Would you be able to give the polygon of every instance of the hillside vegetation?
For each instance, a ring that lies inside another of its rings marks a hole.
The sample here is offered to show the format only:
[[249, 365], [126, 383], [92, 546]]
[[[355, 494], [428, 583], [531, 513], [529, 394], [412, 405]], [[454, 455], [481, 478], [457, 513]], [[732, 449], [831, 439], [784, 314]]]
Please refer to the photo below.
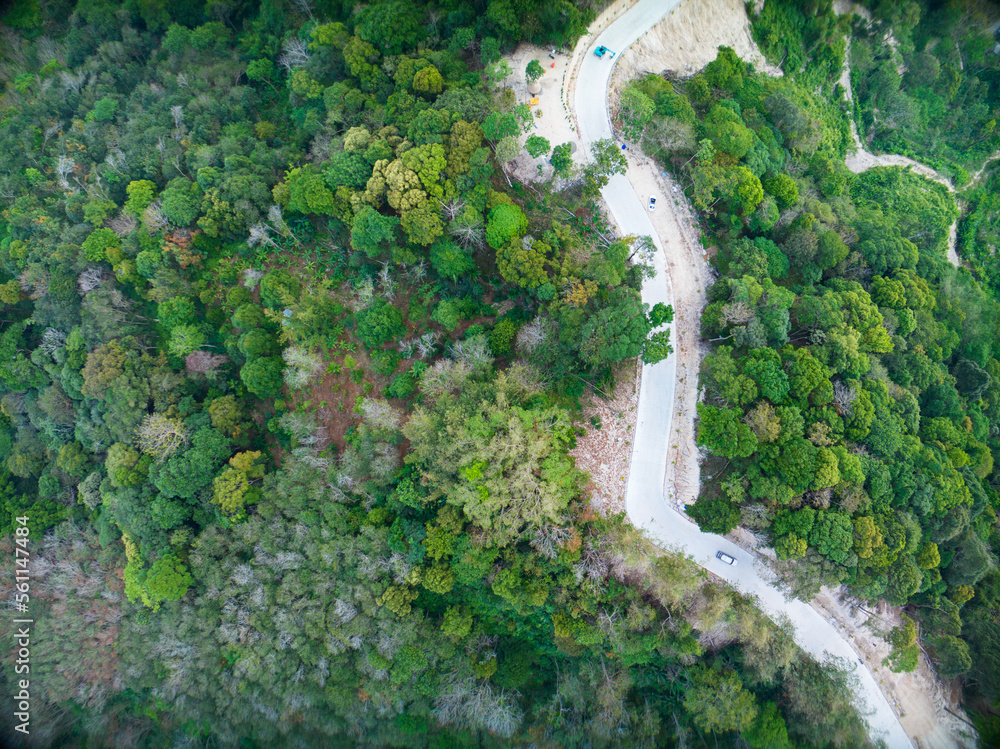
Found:
[[[718, 741], [766, 747], [866, 745], [865, 725], [851, 707], [849, 673], [805, 658], [786, 631], [682, 558], [652, 548], [620, 518], [600, 518], [588, 508], [585, 477], [570, 459], [584, 388], [608, 389], [611, 369], [625, 359], [660, 360], [670, 353], [668, 308], [644, 309], [639, 294], [650, 244], [642, 238], [614, 239], [594, 198], [623, 161], [616, 145], [604, 143], [566, 191], [510, 185], [502, 169], [518, 151], [532, 116], [492, 83], [504, 78], [499, 52], [521, 40], [570, 45], [595, 15], [589, 3], [262, 2], [18, 2], [2, 17], [0, 128], [0, 543], [6, 560], [30, 534], [31, 735], [16, 733], [5, 717], [3, 743], [12, 746], [401, 746], [716, 746]], [[574, 172], [569, 147], [528, 139], [529, 150], [551, 154], [560, 175]], [[6, 661], [0, 683], [9, 697], [19, 688]], [[0, 618], [2, 636], [14, 637], [11, 616]], [[3, 595], [13, 597], [14, 575], [5, 574]]]

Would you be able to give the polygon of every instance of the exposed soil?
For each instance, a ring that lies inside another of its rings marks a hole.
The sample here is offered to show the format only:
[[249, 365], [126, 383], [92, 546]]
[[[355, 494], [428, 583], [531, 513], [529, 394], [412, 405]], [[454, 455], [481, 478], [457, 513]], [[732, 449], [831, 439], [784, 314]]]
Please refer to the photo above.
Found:
[[743, 0], [688, 0], [679, 5], [627, 50], [622, 52], [613, 76], [613, 90], [633, 79], [651, 73], [657, 74], [669, 70], [682, 77], [693, 75], [715, 59], [720, 45], [730, 46], [743, 59], [754, 64], [756, 68], [774, 76], [782, 76], [782, 70], [768, 64], [752, 39], [748, 17]]
[[900, 623], [899, 609], [882, 604], [874, 611], [852, 603], [843, 588], [832, 590], [823, 587], [811, 605], [840, 630], [845, 639], [851, 642], [866, 666], [876, 678], [897, 714], [904, 729], [919, 749], [974, 749], [977, 745], [975, 733], [971, 727], [953, 713], [964, 716], [961, 704], [961, 692], [951, 683], [942, 682], [922, 651], [917, 671], [897, 674], [882, 664], [892, 649], [883, 636]]
[[604, 514], [625, 513], [625, 495], [630, 466], [641, 371], [638, 360], [620, 366], [615, 373], [616, 386], [613, 392], [604, 394], [590, 391], [583, 408], [582, 419], [575, 425], [585, 431], [584, 436], [577, 436], [576, 447], [569, 452], [574, 458], [578, 467], [589, 474], [590, 480], [587, 488], [593, 507]]

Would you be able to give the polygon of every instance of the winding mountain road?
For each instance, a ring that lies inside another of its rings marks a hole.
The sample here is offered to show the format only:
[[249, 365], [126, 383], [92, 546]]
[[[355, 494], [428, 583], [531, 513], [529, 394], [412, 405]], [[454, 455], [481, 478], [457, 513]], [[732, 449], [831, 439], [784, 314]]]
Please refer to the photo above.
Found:
[[[627, 513], [634, 524], [647, 530], [659, 544], [690, 556], [696, 563], [747, 595], [754, 596], [762, 610], [777, 621], [787, 618], [794, 626], [794, 640], [805, 651], [820, 661], [833, 656], [853, 665], [859, 658], [831, 623], [804, 602], [786, 598], [774, 584], [773, 574], [752, 555], [723, 537], [701, 532], [695, 524], [672, 508], [664, 497], [664, 479], [677, 375], [676, 355], [663, 362], [643, 367], [633, 452], [626, 494]], [[658, 250], [653, 261], [657, 274], [643, 285], [642, 298], [649, 305], [674, 302], [668, 270], [667, 254], [672, 248], [662, 246], [648, 214], [644, 195], [640, 196], [627, 176], [615, 175], [603, 191], [603, 197], [623, 235], [652, 236]], [[589, 158], [590, 144], [602, 138], [614, 138], [607, 99], [613, 60], [599, 58], [588, 51], [583, 57], [577, 79], [574, 107], [585, 155]], [[913, 746], [871, 673], [863, 667], [857, 669], [856, 705], [868, 718], [873, 738], [883, 738], [890, 749]], [[604, 45], [617, 52], [625, 50], [678, 4], [679, 0], [640, 0], [594, 39], [588, 39], [589, 46]], [[736, 567], [725, 564], [714, 556], [721, 549], [738, 561]], [[672, 200], [660, 200], [661, 210], [673, 210]], [[685, 379], [681, 387], [698, 387], [694, 377]]]

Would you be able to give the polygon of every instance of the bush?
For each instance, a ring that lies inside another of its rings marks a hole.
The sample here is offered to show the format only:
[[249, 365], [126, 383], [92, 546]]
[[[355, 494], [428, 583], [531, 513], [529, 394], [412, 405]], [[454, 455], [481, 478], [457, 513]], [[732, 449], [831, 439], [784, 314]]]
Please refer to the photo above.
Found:
[[511, 345], [518, 332], [518, 327], [516, 323], [509, 319], [503, 319], [497, 323], [489, 335], [489, 342], [491, 350], [495, 356], [503, 356], [509, 354], [511, 349]]
[[694, 504], [688, 507], [687, 512], [698, 524], [702, 531], [721, 535], [725, 535], [738, 525], [740, 518], [740, 512], [738, 506], [725, 497], [706, 498], [703, 494]]
[[397, 398], [408, 398], [414, 393], [418, 381], [411, 370], [396, 376], [385, 390], [384, 393], [386, 397]]
[[301, 285], [287, 270], [279, 269], [268, 273], [260, 280], [261, 302], [266, 306], [272, 308], [284, 307], [296, 301], [301, 290]]
[[371, 367], [373, 372], [385, 376], [389, 376], [393, 374], [401, 359], [400, 354], [394, 350], [382, 350], [378, 349], [371, 353]]
[[438, 304], [433, 313], [431, 319], [440, 324], [449, 331], [455, 330], [465, 315], [469, 313], [470, 307], [472, 307], [467, 300], [444, 300]]
[[243, 366], [240, 372], [241, 379], [249, 391], [262, 399], [273, 397], [279, 394], [282, 388], [284, 363], [280, 357], [262, 357], [254, 360]]
[[356, 315], [357, 329], [356, 335], [369, 349], [373, 349], [391, 340], [401, 337], [405, 332], [402, 313], [385, 300], [378, 297], [373, 304]]
[[94, 262], [98, 262], [107, 260], [107, 251], [120, 248], [121, 246], [121, 241], [115, 232], [107, 228], [100, 228], [92, 232], [84, 241], [82, 245], [87, 260]]

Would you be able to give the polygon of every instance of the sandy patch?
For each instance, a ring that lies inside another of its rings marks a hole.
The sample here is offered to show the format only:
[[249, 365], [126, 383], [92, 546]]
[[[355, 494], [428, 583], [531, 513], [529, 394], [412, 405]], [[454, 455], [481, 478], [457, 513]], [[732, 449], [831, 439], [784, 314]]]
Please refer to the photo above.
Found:
[[715, 59], [720, 45], [730, 46], [745, 60], [772, 76], [781, 76], [781, 70], [768, 64], [752, 39], [749, 20], [742, 0], [687, 0], [676, 7], [626, 51], [622, 52], [613, 77], [613, 82], [624, 82], [649, 73], [660, 73], [668, 69], [682, 76], [693, 75]]
[[[623, 13], [629, 10], [638, 0], [616, 0], [604, 9], [571, 51], [563, 51], [522, 43], [506, 58], [513, 72], [501, 85], [513, 89], [517, 104], [530, 103], [533, 97], [539, 101], [531, 106], [536, 115], [533, 128], [529, 135], [538, 135], [547, 139], [552, 147], [569, 142], [575, 145], [574, 154], [579, 153], [581, 144], [577, 134], [577, 125], [572, 105], [578, 68], [592, 45], [592, 40]], [[522, 182], [546, 181], [552, 178], [553, 170], [545, 156], [533, 159], [523, 150], [509, 165], [511, 176]], [[533, 59], [538, 60], [546, 72], [540, 80], [541, 90], [538, 94], [530, 94], [524, 74], [527, 64]]]
[[873, 675], [900, 719], [901, 725], [919, 749], [974, 749], [977, 745], [974, 729], [963, 720], [965, 716], [960, 701], [960, 691], [939, 678], [922, 651], [917, 671], [897, 674], [881, 664], [892, 648], [881, 635], [900, 623], [899, 609], [889, 607], [883, 602], [874, 611], [849, 598], [842, 587], [832, 590], [824, 588], [810, 604], [837, 627], [844, 639], [850, 643]]
[[625, 512], [625, 495], [631, 460], [641, 371], [641, 366], [636, 359], [619, 367], [616, 371], [616, 387], [612, 393], [591, 392], [583, 410], [583, 418], [577, 425], [586, 431], [585, 435], [577, 438], [576, 447], [570, 451], [578, 467], [590, 475], [588, 490], [594, 507], [605, 514]]
[[[535, 116], [533, 129], [524, 139], [531, 135], [539, 135], [547, 139], [552, 147], [568, 142], [578, 143], [577, 136], [562, 98], [564, 79], [570, 64], [570, 56], [558, 52], [551, 57], [553, 50], [523, 43], [507, 58], [514, 72], [503, 84], [512, 89], [518, 104], [531, 103], [534, 98], [538, 103], [531, 106]], [[550, 180], [554, 170], [548, 163], [548, 155], [534, 159], [523, 149], [509, 165], [511, 176], [522, 182]], [[529, 92], [524, 72], [527, 65], [532, 60], [538, 60], [546, 71], [539, 81], [542, 90], [533, 95]]]

